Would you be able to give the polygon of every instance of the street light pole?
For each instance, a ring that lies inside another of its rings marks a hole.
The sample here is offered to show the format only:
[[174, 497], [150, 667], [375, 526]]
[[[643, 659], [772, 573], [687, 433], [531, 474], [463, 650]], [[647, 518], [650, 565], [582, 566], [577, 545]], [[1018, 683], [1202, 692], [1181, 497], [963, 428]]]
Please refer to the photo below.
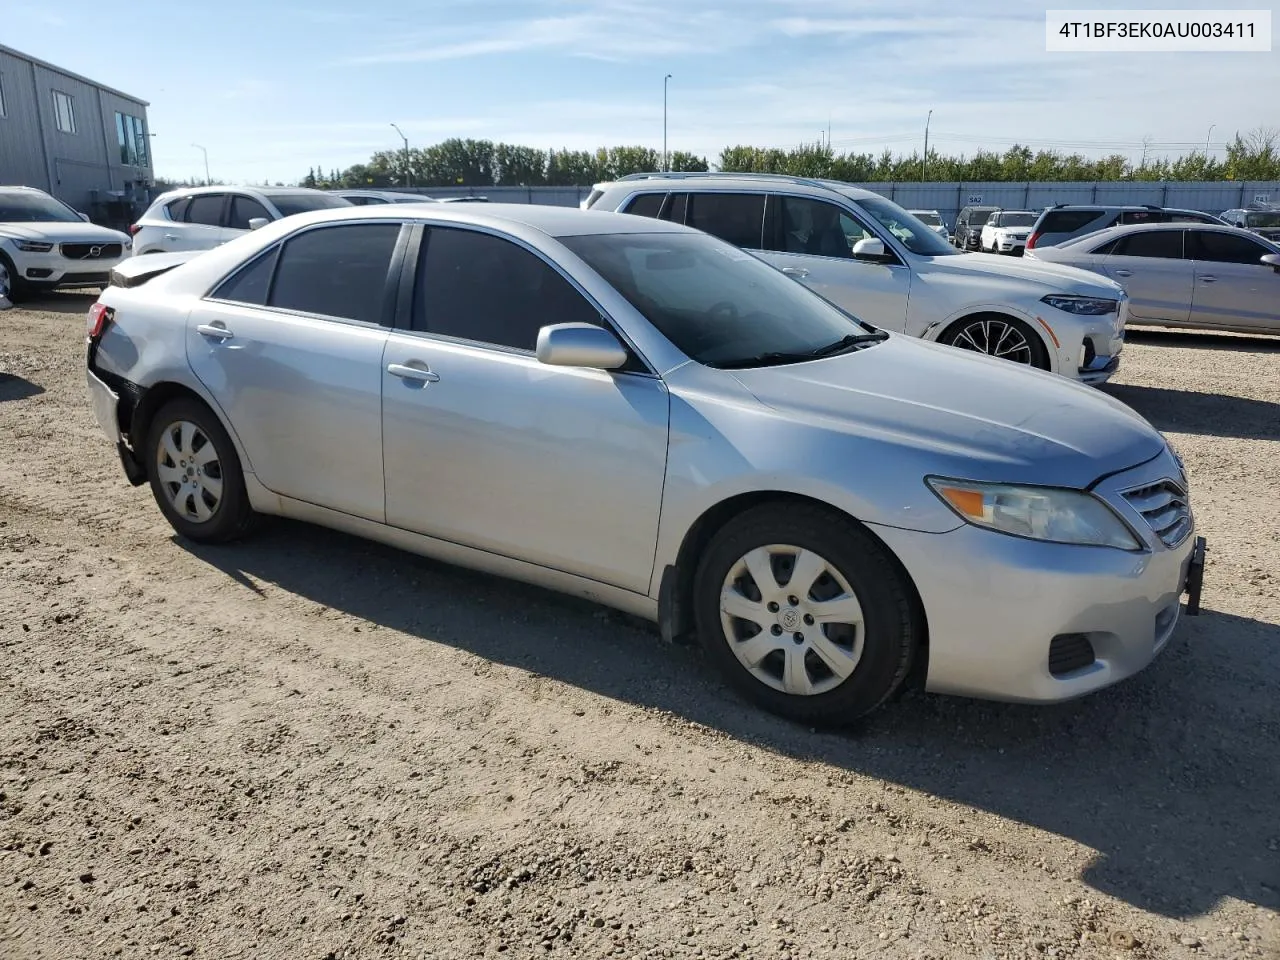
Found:
[[1211, 124], [1208, 132], [1206, 136], [1205, 147], [1206, 160], [1209, 156], [1209, 149], [1211, 134], [1216, 125], [1217, 124]]
[[193, 143], [192, 146], [201, 150], [204, 156], [204, 161], [206, 176], [206, 185], [211, 184], [211, 178], [209, 172], [208, 157], [206, 148], [198, 144]]
[[667, 139], [668, 119], [668, 82], [672, 77], [671, 73], [664, 76], [663, 105], [663, 172], [669, 172], [668, 137]]
[[921, 178], [922, 184], [926, 179], [928, 148], [928, 144], [929, 128], [931, 119], [932, 109], [930, 109], [927, 116], [924, 140], [924, 153], [922, 159], [922, 173]]
[[412, 186], [411, 179], [411, 173], [409, 155], [409, 147], [407, 138], [395, 123], [390, 124], [401, 137], [404, 145], [404, 166], [405, 186]]

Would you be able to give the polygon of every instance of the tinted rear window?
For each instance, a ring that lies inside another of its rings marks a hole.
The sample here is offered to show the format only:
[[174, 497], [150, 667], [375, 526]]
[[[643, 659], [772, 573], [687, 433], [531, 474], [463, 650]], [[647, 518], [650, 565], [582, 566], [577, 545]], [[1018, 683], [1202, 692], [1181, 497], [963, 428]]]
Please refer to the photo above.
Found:
[[658, 216], [665, 199], [665, 193], [640, 194], [632, 199], [623, 212], [631, 214], [654, 218]]
[[392, 256], [401, 228], [398, 222], [332, 225], [310, 230], [287, 240], [280, 255], [270, 293], [270, 305], [303, 312], [373, 323], [382, 321], [384, 295]]
[[1183, 250], [1183, 232], [1179, 230], [1153, 230], [1129, 235], [1119, 238], [1109, 252], [1115, 256], [1124, 256], [1169, 259], [1181, 259]]
[[750, 249], [761, 248], [765, 203], [765, 196], [760, 194], [697, 193], [690, 196], [686, 225], [707, 232], [739, 247]]

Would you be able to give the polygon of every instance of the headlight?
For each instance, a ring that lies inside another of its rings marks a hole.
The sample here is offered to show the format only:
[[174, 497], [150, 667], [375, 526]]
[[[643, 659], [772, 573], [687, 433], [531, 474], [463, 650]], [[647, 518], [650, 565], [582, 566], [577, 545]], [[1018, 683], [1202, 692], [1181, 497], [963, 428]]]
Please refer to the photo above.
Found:
[[1118, 311], [1119, 300], [1084, 296], [1066, 295], [1049, 295], [1042, 298], [1041, 302], [1060, 310], [1077, 315], [1100, 316], [1109, 314]]
[[34, 253], [45, 253], [50, 252], [55, 244], [47, 242], [27, 241], [16, 241], [17, 249], [23, 252]]
[[973, 525], [1016, 536], [1038, 540], [1070, 544], [1108, 546], [1126, 550], [1141, 550], [1142, 545], [1122, 520], [1102, 501], [1090, 493], [1069, 489], [960, 481], [941, 478], [927, 478], [928, 485], [960, 518]]

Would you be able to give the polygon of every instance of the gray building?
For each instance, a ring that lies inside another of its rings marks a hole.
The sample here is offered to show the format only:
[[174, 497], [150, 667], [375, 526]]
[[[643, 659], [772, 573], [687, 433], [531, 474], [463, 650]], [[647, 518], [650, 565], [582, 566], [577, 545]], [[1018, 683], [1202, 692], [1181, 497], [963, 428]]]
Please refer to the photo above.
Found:
[[94, 82], [76, 74], [0, 45], [0, 185], [25, 185], [45, 190], [100, 223], [128, 222], [146, 202], [153, 177], [149, 132], [146, 119], [147, 102]]

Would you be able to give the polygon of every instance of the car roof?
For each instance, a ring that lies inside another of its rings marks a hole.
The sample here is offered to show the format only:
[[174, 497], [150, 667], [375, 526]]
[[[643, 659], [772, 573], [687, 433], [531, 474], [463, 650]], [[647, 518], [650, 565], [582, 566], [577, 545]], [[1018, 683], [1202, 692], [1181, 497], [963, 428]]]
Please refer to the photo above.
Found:
[[1258, 236], [1250, 231], [1225, 224], [1207, 223], [1173, 223], [1164, 222], [1158, 223], [1117, 225], [1074, 238], [1070, 245], [1074, 246], [1085, 241], [1099, 241], [1141, 232], [1168, 232], [1187, 229], [1206, 230], [1246, 236], [1256, 240]]
[[177, 197], [234, 192], [268, 197], [277, 196], [322, 194], [331, 196], [330, 192], [301, 187], [244, 186], [224, 184], [220, 185], [181, 187], [165, 192], [156, 198], [156, 202], [171, 200]]
[[780, 174], [750, 173], [654, 173], [635, 174], [595, 185], [594, 189], [605, 190], [630, 186], [639, 191], [653, 192], [682, 188], [687, 189], [696, 184], [698, 189], [741, 188], [760, 189], [768, 184], [777, 189], [793, 189], [797, 192], [807, 192], [814, 195], [822, 195], [834, 192], [853, 200], [882, 198], [881, 194], [841, 181], [822, 178], [812, 178]]

